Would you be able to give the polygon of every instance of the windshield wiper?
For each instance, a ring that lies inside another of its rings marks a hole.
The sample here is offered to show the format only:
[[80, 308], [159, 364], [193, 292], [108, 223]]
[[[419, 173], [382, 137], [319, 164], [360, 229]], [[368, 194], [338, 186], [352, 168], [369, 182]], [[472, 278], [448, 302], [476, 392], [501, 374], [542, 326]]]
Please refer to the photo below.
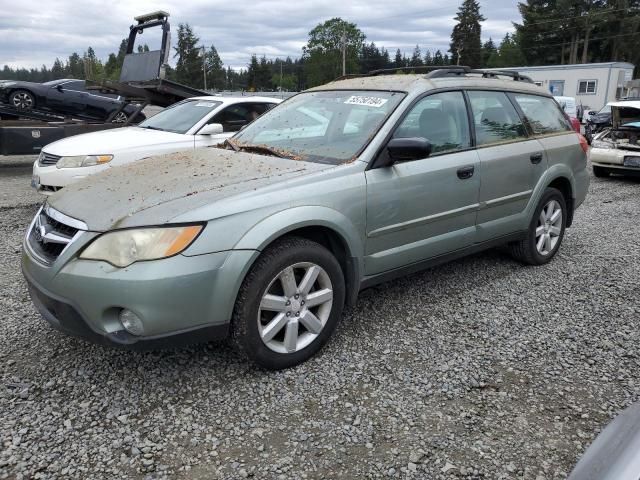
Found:
[[275, 148], [262, 145], [243, 144], [237, 146], [240, 150], [250, 152], [266, 154], [274, 156], [281, 158], [292, 159], [299, 159], [296, 155], [279, 150]]
[[138, 128], [149, 129], [161, 131], [165, 131], [164, 129], [152, 126], [143, 126], [137, 125], [140, 127]]
[[239, 147], [232, 141], [229, 139], [225, 139], [221, 144], [224, 148], [231, 147], [231, 149], [237, 152], [238, 150], [239, 152]]

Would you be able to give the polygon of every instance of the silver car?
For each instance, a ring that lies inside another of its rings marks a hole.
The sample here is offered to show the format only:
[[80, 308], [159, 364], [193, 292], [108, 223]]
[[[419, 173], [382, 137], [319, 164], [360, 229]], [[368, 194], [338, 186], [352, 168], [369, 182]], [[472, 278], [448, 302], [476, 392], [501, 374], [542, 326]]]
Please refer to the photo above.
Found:
[[336, 81], [290, 98], [217, 147], [169, 155], [110, 169], [52, 195], [34, 218], [24, 240], [22, 267], [35, 305], [50, 324], [64, 332], [103, 343], [135, 346], [228, 336], [252, 360], [267, 369], [287, 368], [308, 359], [327, 342], [342, 314], [344, 304], [354, 305], [359, 291], [383, 281], [497, 245], [508, 245], [516, 258], [530, 265], [541, 265], [552, 260], [587, 191], [586, 141], [574, 131], [552, 96], [517, 74], [450, 68], [424, 74], [363, 76]]

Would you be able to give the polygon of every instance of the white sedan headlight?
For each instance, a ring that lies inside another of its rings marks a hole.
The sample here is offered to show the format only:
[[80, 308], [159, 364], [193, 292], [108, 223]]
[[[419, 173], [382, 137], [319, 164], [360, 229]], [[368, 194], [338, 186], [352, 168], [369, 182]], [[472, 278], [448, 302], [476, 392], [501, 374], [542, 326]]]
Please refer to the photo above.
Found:
[[188, 226], [160, 227], [121, 230], [103, 234], [91, 243], [80, 255], [81, 259], [102, 260], [118, 267], [126, 267], [138, 261], [155, 260], [173, 256], [185, 250], [195, 239], [203, 229], [203, 225], [189, 225]]
[[606, 149], [612, 149], [611, 145], [607, 142], [602, 141], [598, 140], [593, 140], [591, 144], [592, 149], [593, 148]]
[[79, 156], [62, 156], [56, 164], [57, 169], [68, 168], [73, 168], [93, 166], [108, 163], [113, 159], [113, 155], [83, 155]]

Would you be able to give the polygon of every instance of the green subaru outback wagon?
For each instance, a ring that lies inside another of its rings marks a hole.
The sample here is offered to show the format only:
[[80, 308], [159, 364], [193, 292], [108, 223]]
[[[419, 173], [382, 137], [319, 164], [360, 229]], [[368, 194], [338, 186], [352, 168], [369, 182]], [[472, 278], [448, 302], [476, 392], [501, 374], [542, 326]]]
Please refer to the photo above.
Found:
[[412, 75], [385, 72], [341, 79], [290, 98], [217, 147], [155, 157], [92, 176], [49, 197], [28, 228], [23, 245], [22, 267], [35, 305], [53, 328], [100, 343], [147, 347], [184, 340], [230, 337], [238, 348], [259, 365], [273, 370], [293, 366], [313, 356], [328, 340], [339, 321], [345, 304], [355, 304], [360, 289], [495, 245], [508, 245], [515, 258], [528, 265], [542, 265], [554, 257], [579, 205], [585, 200], [589, 179], [586, 167], [586, 141], [575, 132], [554, 99], [530, 80], [512, 72], [487, 72], [456, 66]]

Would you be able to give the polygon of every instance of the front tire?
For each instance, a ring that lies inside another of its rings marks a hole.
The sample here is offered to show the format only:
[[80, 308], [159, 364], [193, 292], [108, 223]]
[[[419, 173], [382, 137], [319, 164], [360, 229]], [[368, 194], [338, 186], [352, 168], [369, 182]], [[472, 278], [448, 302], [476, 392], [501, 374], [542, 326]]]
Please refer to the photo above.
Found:
[[36, 104], [35, 100], [35, 96], [30, 92], [26, 90], [14, 90], [10, 95], [10, 104], [19, 110], [28, 111], [34, 109]]
[[327, 342], [341, 317], [345, 298], [345, 287], [344, 276], [340, 265], [332, 253], [320, 244], [301, 237], [285, 237], [264, 250], [245, 278], [238, 294], [232, 318], [231, 333], [234, 344], [251, 360], [263, 368], [277, 370], [292, 367], [309, 359]]
[[528, 229], [527, 235], [523, 240], [510, 244], [511, 253], [514, 258], [526, 264], [533, 265], [542, 265], [548, 263], [556, 254], [563, 240], [568, 216], [566, 204], [563, 194], [555, 188], [547, 188], [544, 193], [536, 209]]

